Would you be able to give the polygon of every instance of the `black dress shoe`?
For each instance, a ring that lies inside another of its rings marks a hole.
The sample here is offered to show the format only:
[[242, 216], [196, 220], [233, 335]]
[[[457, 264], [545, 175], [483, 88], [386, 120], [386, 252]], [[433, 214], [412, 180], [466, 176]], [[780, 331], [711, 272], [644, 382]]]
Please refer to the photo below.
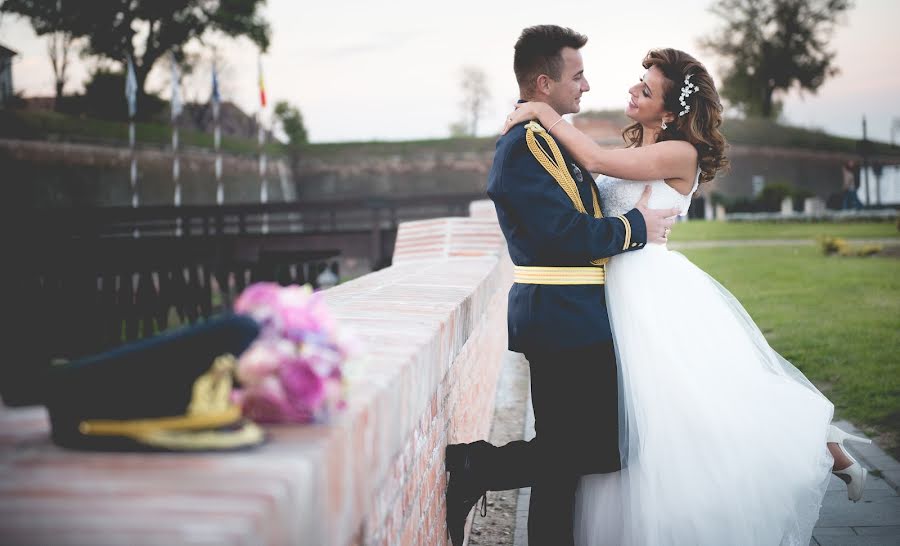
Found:
[[473, 506], [481, 499], [482, 503], [482, 516], [486, 516], [486, 488], [479, 482], [473, 467], [473, 452], [477, 449], [474, 444], [456, 444], [448, 445], [445, 451], [445, 470], [450, 473], [446, 494], [446, 518], [447, 530], [453, 546], [462, 546], [464, 541], [466, 520]]

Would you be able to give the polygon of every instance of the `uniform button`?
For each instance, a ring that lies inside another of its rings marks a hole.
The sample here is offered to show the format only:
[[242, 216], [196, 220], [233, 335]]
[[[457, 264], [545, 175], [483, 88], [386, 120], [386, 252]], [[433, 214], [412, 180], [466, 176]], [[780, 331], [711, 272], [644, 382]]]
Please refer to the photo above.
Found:
[[637, 243], [633, 243], [632, 242], [631, 247], [636, 247], [637, 245]]

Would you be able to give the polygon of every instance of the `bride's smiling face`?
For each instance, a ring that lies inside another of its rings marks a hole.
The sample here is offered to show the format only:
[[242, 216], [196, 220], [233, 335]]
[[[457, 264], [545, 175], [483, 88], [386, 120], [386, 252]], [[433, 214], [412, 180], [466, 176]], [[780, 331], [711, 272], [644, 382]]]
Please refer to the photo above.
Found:
[[668, 123], [674, 120], [674, 114], [665, 110], [664, 99], [666, 91], [671, 84], [656, 66], [651, 66], [644, 74], [639, 81], [629, 89], [630, 98], [625, 111], [626, 116], [642, 125], [658, 127], [664, 119]]

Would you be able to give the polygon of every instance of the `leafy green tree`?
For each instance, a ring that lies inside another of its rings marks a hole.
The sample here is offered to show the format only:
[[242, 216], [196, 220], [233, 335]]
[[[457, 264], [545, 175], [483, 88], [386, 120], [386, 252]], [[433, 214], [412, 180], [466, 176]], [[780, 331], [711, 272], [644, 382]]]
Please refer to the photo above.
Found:
[[302, 115], [298, 109], [285, 101], [279, 101], [274, 108], [274, 116], [281, 126], [291, 145], [306, 144], [308, 141], [308, 135], [304, 124]]
[[133, 59], [138, 87], [138, 112], [146, 99], [144, 87], [147, 76], [158, 59], [173, 50], [179, 59], [183, 59], [183, 46], [193, 39], [202, 39], [207, 32], [214, 30], [233, 37], [246, 36], [265, 51], [269, 44], [270, 27], [257, 11], [266, 0], [91, 0], [87, 2], [79, 0], [2, 0], [0, 12], [14, 13], [28, 18], [37, 33], [65, 32], [75, 38], [85, 37], [85, 53], [122, 62], [128, 57]]
[[828, 43], [841, 16], [852, 7], [852, 0], [718, 0], [709, 9], [724, 22], [723, 26], [710, 37], [701, 41], [702, 47], [718, 55], [730, 64], [724, 72], [721, 92], [723, 97], [750, 117], [778, 118], [782, 104], [776, 95], [797, 86], [802, 90], [814, 92], [830, 77], [838, 73], [838, 68], [833, 64], [835, 53], [828, 48]]
[[[66, 97], [66, 101], [68, 113], [77, 115], [84, 114], [92, 118], [121, 121], [127, 121], [128, 115], [126, 103], [122, 99], [125, 82], [125, 75], [122, 71], [100, 66], [91, 72], [90, 78], [85, 85], [85, 91], [83, 95]], [[153, 94], [147, 94], [145, 97], [142, 118], [146, 120], [166, 121], [162, 114], [169, 103]]]

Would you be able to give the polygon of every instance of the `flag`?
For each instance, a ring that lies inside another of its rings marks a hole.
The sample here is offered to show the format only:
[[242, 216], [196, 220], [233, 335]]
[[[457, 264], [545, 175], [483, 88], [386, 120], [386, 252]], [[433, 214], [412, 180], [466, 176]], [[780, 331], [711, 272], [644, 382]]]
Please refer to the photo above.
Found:
[[260, 56], [258, 63], [259, 82], [260, 102], [262, 108], [266, 108], [266, 94], [263, 77], [262, 66]]
[[133, 118], [136, 114], [136, 103], [137, 83], [133, 63], [131, 57], [127, 56], [127, 70], [125, 88], [125, 95], [128, 108], [129, 118]]
[[182, 113], [182, 104], [179, 81], [180, 79], [180, 75], [174, 52], [170, 52], [172, 73], [171, 76], [172, 81], [171, 102], [171, 118], [173, 122]]
[[218, 106], [221, 102], [221, 98], [219, 88], [216, 64], [214, 62], [212, 72], [212, 88], [210, 101], [214, 106]]

